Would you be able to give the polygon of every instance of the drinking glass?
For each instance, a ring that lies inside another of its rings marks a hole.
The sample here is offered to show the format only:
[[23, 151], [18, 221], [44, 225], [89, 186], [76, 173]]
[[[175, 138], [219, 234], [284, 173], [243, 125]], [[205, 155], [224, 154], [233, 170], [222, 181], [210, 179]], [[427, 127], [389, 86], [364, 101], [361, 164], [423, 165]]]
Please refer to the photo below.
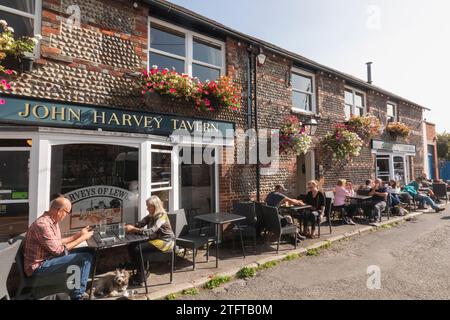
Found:
[[124, 239], [125, 237], [125, 223], [119, 223], [118, 233], [119, 237], [119, 239]]
[[102, 236], [106, 235], [106, 233], [107, 223], [105, 219], [101, 219], [103, 220], [100, 220], [99, 226], [99, 230], [100, 236]]

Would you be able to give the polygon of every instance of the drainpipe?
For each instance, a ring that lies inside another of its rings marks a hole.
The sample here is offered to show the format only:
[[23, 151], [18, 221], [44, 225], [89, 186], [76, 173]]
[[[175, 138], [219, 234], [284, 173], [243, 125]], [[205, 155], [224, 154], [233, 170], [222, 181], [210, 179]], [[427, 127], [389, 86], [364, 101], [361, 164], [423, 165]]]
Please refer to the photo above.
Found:
[[253, 60], [252, 58], [254, 65], [253, 63], [254, 69], [253, 68], [254, 80], [253, 78], [254, 86], [254, 113], [256, 137], [256, 150], [257, 154], [256, 159], [257, 162], [256, 167], [256, 186], [257, 196], [257, 200], [259, 203], [261, 198], [260, 181], [260, 175], [261, 167], [260, 169], [259, 147], [259, 142], [258, 119], [258, 115], [257, 82], [257, 56], [254, 54], [252, 54]]
[[247, 92], [248, 96], [247, 101], [247, 115], [246, 113], [247, 119], [247, 129], [251, 129], [253, 125], [253, 121], [252, 116], [253, 116], [252, 111], [253, 104], [252, 99], [252, 69], [253, 71], [252, 64], [252, 55], [251, 48], [249, 48], [248, 51], [248, 58], [247, 63], [248, 61], [247, 70]]

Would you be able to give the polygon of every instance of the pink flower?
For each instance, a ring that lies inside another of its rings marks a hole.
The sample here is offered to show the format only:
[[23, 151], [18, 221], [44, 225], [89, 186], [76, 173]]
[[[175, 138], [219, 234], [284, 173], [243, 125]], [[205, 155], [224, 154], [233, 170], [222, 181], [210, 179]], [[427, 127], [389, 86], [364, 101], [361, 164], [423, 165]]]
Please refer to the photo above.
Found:
[[178, 91], [176, 89], [172, 88], [168, 91], [171, 93], [175, 93]]
[[4, 99], [0, 99], [0, 105], [2, 105], [6, 104], [6, 101]]
[[15, 72], [12, 70], [7, 69], [6, 71], [5, 69], [5, 73], [9, 75], [11, 75]]

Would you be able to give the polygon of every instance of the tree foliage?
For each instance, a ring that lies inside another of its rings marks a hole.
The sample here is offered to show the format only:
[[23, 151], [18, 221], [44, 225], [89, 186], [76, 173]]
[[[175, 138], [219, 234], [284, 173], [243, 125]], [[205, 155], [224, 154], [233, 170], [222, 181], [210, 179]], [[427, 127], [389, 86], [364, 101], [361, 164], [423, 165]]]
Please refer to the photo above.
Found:
[[441, 134], [437, 134], [437, 143], [438, 155], [439, 159], [443, 159], [448, 160], [450, 161], [450, 133], [443, 132], [445, 133]]

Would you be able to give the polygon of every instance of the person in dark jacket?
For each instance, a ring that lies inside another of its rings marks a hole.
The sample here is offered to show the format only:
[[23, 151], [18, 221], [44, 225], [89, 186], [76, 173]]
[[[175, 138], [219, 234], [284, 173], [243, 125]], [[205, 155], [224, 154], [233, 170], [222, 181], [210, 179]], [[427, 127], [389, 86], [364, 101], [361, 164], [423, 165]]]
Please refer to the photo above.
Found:
[[314, 180], [309, 182], [308, 182], [307, 186], [309, 191], [304, 202], [312, 207], [310, 210], [306, 210], [302, 213], [299, 216], [303, 226], [303, 235], [309, 238], [315, 238], [315, 227], [318, 220], [322, 221], [324, 217], [325, 207], [326, 202], [325, 195], [321, 192], [319, 190], [318, 182]]

